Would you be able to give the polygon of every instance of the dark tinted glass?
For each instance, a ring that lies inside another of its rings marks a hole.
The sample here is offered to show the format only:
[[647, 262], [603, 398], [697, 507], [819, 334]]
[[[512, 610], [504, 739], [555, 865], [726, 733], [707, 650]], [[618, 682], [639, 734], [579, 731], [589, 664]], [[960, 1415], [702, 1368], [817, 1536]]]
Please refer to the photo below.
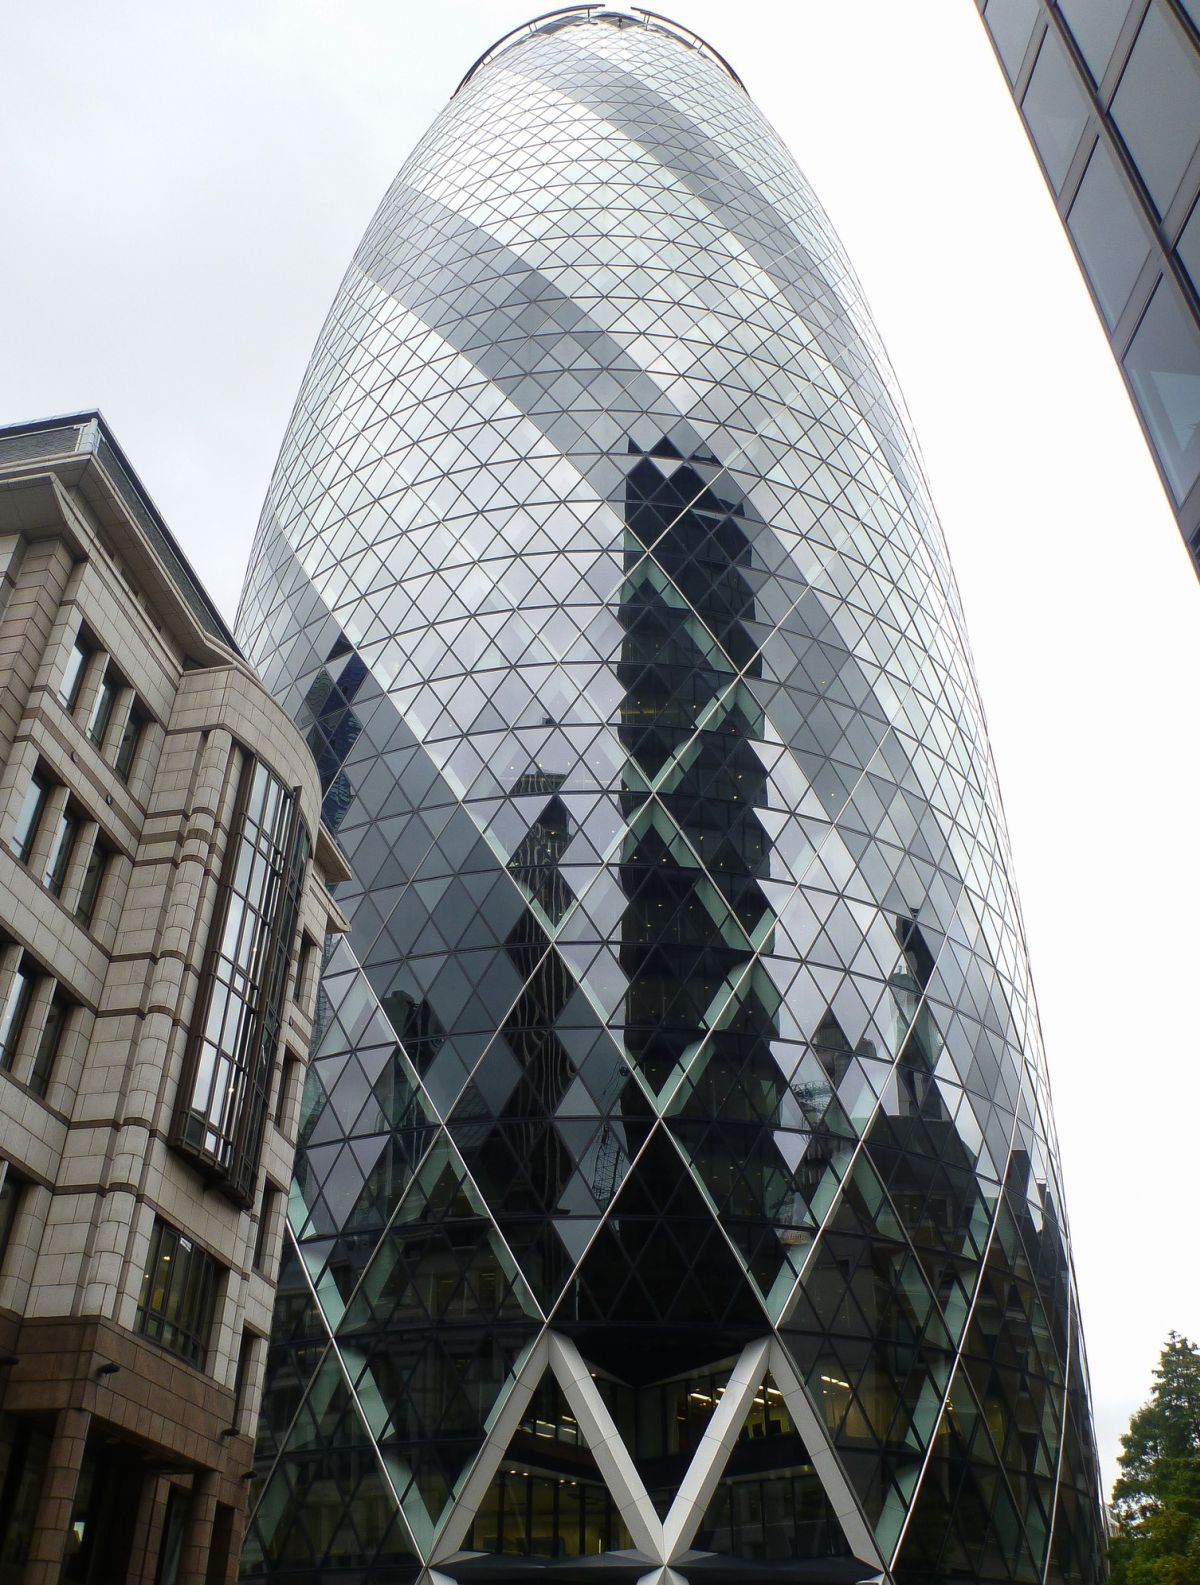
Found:
[[86, 927], [90, 925], [94, 916], [107, 863], [108, 855], [97, 838], [93, 844], [83, 878], [75, 913], [76, 920]]
[[1185, 308], [1173, 279], [1161, 280], [1124, 359], [1125, 368], [1134, 389], [1139, 410], [1150, 433], [1176, 503], [1181, 503], [1200, 475], [1200, 330]]
[[52, 845], [44, 878], [44, 884], [55, 897], [60, 896], [70, 864], [79, 830], [79, 819], [69, 808], [64, 808], [59, 818]]
[[1031, 135], [1046, 167], [1048, 177], [1056, 193], [1061, 187], [1087, 120], [1087, 104], [1077, 76], [1058, 37], [1053, 30], [1047, 30], [1023, 103]]
[[2, 1262], [8, 1245], [16, 1215], [22, 1182], [12, 1172], [8, 1170], [0, 1187], [0, 1262]]
[[98, 747], [102, 746], [111, 718], [120, 682], [110, 665], [104, 672], [88, 722], [87, 734], [92, 743]]
[[1130, 290], [1148, 254], [1149, 246], [1144, 223], [1113, 158], [1102, 143], [1096, 145], [1068, 217], [1068, 227], [1081, 255], [1088, 275], [1110, 330], [1116, 322], [1129, 297]]
[[1200, 139], [1200, 58], [1160, 0], [1156, 0], [1147, 14], [1112, 102], [1112, 115], [1160, 214], [1165, 214]]
[[13, 834], [12, 849], [16, 857], [23, 862], [27, 860], [33, 848], [49, 791], [49, 782], [40, 770], [35, 769], [26, 792]]
[[23, 959], [16, 967], [0, 1010], [0, 1069], [11, 1069], [25, 1028], [32, 994], [34, 977]]
[[1015, 80], [1024, 57], [1039, 10], [1038, 0], [989, 0], [985, 14], [986, 25], [991, 33], [1009, 81]]
[[81, 635], [77, 636], [68, 659], [60, 689], [60, 701], [68, 711], [73, 710], [77, 702], [88, 660], [93, 650]]
[[56, 989], [49, 1005], [35, 1056], [30, 1078], [30, 1086], [39, 1095], [45, 1094], [61, 1044], [64, 1029], [70, 1005], [60, 989]]
[[1176, 251], [1185, 268], [1190, 276], [1194, 287], [1200, 293], [1200, 201], [1194, 207], [1177, 243]]
[[205, 1366], [213, 1316], [218, 1268], [215, 1262], [178, 1231], [156, 1219], [140, 1293], [137, 1314], [137, 1330], [201, 1370]]
[[138, 748], [145, 725], [145, 718], [135, 704], [130, 710], [123, 729], [114, 764], [117, 775], [124, 781], [128, 780], [136, 758]]
[[1100, 81], [1108, 64], [1121, 26], [1130, 9], [1130, 0], [1059, 0], [1059, 8], [1065, 17], [1095, 80]]

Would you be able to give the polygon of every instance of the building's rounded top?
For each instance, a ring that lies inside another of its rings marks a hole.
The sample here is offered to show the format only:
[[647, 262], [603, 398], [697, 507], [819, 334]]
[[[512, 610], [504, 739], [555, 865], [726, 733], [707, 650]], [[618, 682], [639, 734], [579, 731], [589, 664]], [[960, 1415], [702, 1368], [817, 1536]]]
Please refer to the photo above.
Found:
[[523, 39], [537, 34], [548, 33], [583, 22], [600, 23], [619, 28], [644, 28], [663, 33], [712, 60], [724, 70], [737, 86], [745, 91], [745, 85], [726, 59], [702, 38], [687, 27], [660, 14], [643, 8], [632, 7], [629, 12], [614, 10], [602, 4], [580, 4], [563, 7], [540, 15], [503, 35], [474, 62], [455, 89], [456, 94], [467, 84], [480, 68]]

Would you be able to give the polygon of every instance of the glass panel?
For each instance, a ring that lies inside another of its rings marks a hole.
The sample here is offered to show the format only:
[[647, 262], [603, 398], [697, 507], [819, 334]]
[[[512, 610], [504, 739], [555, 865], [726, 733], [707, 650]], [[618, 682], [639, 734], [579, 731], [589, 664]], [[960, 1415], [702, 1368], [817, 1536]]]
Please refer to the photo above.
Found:
[[0, 1010], [0, 1069], [7, 1070], [11, 1068], [19, 1046], [27, 1017], [33, 986], [33, 976], [22, 959], [18, 965], [10, 982], [3, 1006]]
[[21, 1190], [23, 1186], [22, 1181], [10, 1171], [5, 1174], [3, 1183], [0, 1187], [0, 1262], [2, 1262], [7, 1249], [15, 1219]]
[[985, 14], [985, 20], [1009, 80], [1014, 81], [1021, 66], [1039, 10], [1038, 0], [989, 0]]
[[108, 857], [98, 838], [93, 843], [84, 875], [75, 914], [75, 919], [85, 927], [91, 926], [100, 893]]
[[73, 710], [77, 702], [88, 660], [93, 652], [80, 633], [76, 638], [66, 665], [60, 689], [59, 698], [64, 708], [69, 712]]
[[309, 844], [307, 834], [296, 815], [294, 798], [263, 764], [248, 760], [242, 776], [250, 778], [241, 829], [232, 840], [225, 871], [223, 905], [213, 927], [205, 985], [206, 1002], [191, 1056], [191, 1077], [186, 1081], [175, 1123], [175, 1144], [202, 1159], [242, 1197], [253, 1190], [272, 1065], [279, 1038], [285, 989], [294, 946]]
[[1060, 191], [1087, 119], [1087, 104], [1076, 73], [1055, 33], [1049, 29], [1043, 42], [1023, 103], [1031, 136], [1040, 153], [1054, 192]]
[[1156, 0], [1146, 17], [1113, 100], [1111, 113], [1160, 214], [1165, 214], [1200, 138], [1200, 60], [1164, 6]]
[[146, 720], [135, 704], [128, 714], [115, 757], [114, 768], [121, 781], [128, 781], [136, 756], [141, 737]]
[[1159, 283], [1123, 362], [1136, 396], [1138, 407], [1177, 503], [1181, 503], [1200, 475], [1200, 330], [1179, 299], [1178, 288], [1167, 278]]
[[1200, 292], [1200, 201], [1193, 208], [1192, 212], [1177, 242], [1176, 251], [1198, 292]]
[[56, 989], [49, 1005], [35, 1056], [29, 1086], [39, 1095], [44, 1095], [48, 1087], [54, 1064], [57, 1058], [70, 1005], [60, 989]]
[[22, 863], [27, 860], [33, 847], [49, 790], [49, 784], [40, 770], [34, 769], [15, 828], [11, 845], [15, 855]]
[[1150, 249], [1141, 218], [1112, 156], [1102, 143], [1097, 143], [1068, 216], [1067, 225], [1078, 248], [1109, 329], [1114, 326], [1128, 300], [1129, 293]]
[[111, 667], [106, 668], [92, 708], [87, 727], [87, 736], [96, 747], [102, 746], [110, 722], [115, 701], [120, 685], [119, 680]]
[[141, 1287], [137, 1315], [137, 1330], [200, 1369], [204, 1369], [214, 1310], [217, 1264], [172, 1227], [156, 1219]]
[[1130, 8], [1130, 0], [1059, 0], [1059, 7], [1064, 16], [1096, 82], [1100, 81], [1109, 62], [1115, 42]]
[[44, 879], [45, 887], [56, 897], [60, 896], [72, 856], [79, 829], [79, 820], [68, 808], [64, 808], [59, 818]]

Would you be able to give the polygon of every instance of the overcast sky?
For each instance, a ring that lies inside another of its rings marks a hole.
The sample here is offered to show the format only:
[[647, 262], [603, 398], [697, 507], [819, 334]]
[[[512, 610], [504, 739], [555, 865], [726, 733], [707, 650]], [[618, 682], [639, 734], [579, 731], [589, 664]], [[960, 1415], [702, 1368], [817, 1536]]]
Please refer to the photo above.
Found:
[[[1120, 1432], [1141, 1400], [1168, 1329], [1200, 1334], [1196, 1217], [1197, 762], [1195, 693], [1200, 672], [1200, 590], [972, 0], [676, 1], [672, 12], [726, 55], [798, 158], [848, 247], [905, 390], [959, 578], [1009, 820], [1052, 1077], [1102, 1455], [1111, 1482]], [[353, 249], [394, 172], [479, 52], [534, 11], [495, 0], [208, 0], [203, 6], [148, 0], [0, 0], [1, 93], [0, 423], [98, 405], [200, 573], [230, 618], [262, 499], [310, 348]]]

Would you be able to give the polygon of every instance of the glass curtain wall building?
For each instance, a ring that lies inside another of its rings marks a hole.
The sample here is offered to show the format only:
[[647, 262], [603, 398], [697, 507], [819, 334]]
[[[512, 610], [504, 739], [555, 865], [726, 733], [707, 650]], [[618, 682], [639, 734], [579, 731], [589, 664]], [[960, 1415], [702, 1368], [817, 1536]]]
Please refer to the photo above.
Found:
[[591, 8], [545, 17], [501, 41], [471, 71], [383, 198], [321, 333], [288, 430], [252, 556], [238, 626], [265, 679], [307, 731], [354, 880], [338, 892], [353, 929], [327, 956], [276, 1317], [244, 1578], [277, 1581], [981, 1581], [1098, 1581], [1101, 1513], [1086, 1378], [1047, 1084], [999, 800], [953, 579], [887, 362], [842, 249], [803, 177], [724, 60], [675, 24]]
[[1200, 573], [1200, 0], [986, 0], [982, 16], [1116, 356], [1194, 564]]

